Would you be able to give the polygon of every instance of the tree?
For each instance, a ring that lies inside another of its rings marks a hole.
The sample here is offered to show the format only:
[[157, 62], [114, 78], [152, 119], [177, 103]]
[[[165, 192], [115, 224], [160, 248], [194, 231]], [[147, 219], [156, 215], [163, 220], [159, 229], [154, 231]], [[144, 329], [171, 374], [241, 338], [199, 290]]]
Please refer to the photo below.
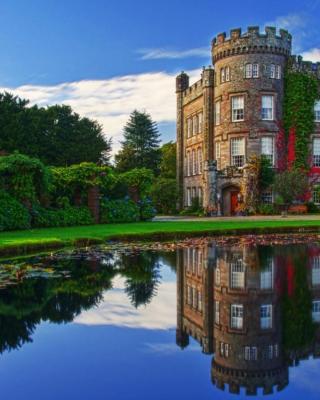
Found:
[[307, 175], [303, 171], [296, 169], [285, 171], [276, 175], [275, 180], [273, 187], [278, 196], [278, 203], [285, 205], [288, 208], [293, 202], [302, 198], [309, 188], [308, 179]]
[[101, 126], [96, 121], [81, 117], [68, 106], [62, 105], [57, 105], [44, 108], [36, 106], [30, 107], [28, 101], [8, 93], [0, 94], [0, 151], [11, 153], [18, 151], [29, 156], [38, 158], [46, 164], [57, 166], [65, 166], [82, 162], [107, 163], [111, 149], [111, 141], [105, 138]]
[[130, 116], [129, 120], [124, 128], [124, 140], [122, 143], [122, 148], [115, 158], [117, 169], [121, 172], [125, 172], [135, 168], [146, 168], [152, 170], [155, 174], [159, 174], [159, 167], [161, 155], [159, 146], [160, 140], [160, 135], [158, 131], [157, 124], [152, 120], [150, 115], [144, 112], [139, 112], [135, 109]]
[[172, 143], [171, 141], [167, 143], [162, 145], [160, 149], [161, 153], [160, 170], [160, 176], [163, 178], [167, 178], [176, 179], [176, 143]]

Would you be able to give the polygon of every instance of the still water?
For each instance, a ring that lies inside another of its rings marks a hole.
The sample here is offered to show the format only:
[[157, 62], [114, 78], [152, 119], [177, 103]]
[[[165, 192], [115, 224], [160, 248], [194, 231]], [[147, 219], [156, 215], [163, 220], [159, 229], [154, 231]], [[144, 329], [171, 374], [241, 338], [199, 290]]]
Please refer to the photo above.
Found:
[[320, 393], [320, 324], [320, 245], [315, 243], [276, 245], [257, 245], [240, 241], [236, 244], [200, 243], [169, 252], [159, 251], [143, 251], [125, 252], [116, 250], [92, 249], [11, 262], [0, 262], [0, 376], [1, 398], [13, 400], [28, 399], [190, 399], [228, 399], [243, 398], [249, 395], [279, 399], [319, 399]]

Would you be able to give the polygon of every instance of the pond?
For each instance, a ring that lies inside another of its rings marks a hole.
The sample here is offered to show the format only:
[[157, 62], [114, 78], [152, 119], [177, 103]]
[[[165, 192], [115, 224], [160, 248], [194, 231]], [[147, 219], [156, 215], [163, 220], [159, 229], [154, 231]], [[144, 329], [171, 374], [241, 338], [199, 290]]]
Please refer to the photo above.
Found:
[[256, 242], [250, 238], [240, 238], [235, 240], [196, 240], [173, 247], [154, 246], [150, 248], [102, 247], [83, 249], [13, 261], [0, 261], [0, 381], [2, 398], [11, 400], [30, 399], [194, 399], [228, 399], [243, 398], [249, 395], [279, 399], [319, 399], [320, 388], [316, 383], [320, 376], [320, 318], [320, 245], [314, 237], [291, 243], [280, 240], [272, 243], [265, 240]]

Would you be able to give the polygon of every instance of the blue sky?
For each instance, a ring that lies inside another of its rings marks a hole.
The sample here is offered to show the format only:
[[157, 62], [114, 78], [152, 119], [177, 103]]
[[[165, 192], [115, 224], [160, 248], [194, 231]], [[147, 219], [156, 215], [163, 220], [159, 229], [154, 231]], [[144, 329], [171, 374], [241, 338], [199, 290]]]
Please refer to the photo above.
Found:
[[103, 124], [106, 134], [113, 137], [116, 149], [121, 138], [121, 128], [132, 108], [145, 109], [158, 121], [165, 140], [174, 138], [175, 101], [174, 94], [174, 75], [181, 70], [191, 71], [191, 76], [195, 79], [201, 66], [210, 64], [210, 41], [218, 32], [237, 27], [245, 28], [249, 25], [261, 25], [271, 24], [286, 28], [294, 34], [294, 50], [305, 54], [314, 61], [320, 60], [320, 30], [318, 21], [320, 16], [320, 0], [290, 0], [261, 2], [249, 0], [241, 2], [231, 0], [227, 2], [203, 0], [196, 9], [194, 1], [163, 0], [159, 2], [143, 0], [132, 1], [98, 0], [54, 0], [2, 0], [0, 4], [0, 43], [1, 49], [0, 86], [43, 105], [64, 102], [71, 105], [80, 113], [99, 120]]

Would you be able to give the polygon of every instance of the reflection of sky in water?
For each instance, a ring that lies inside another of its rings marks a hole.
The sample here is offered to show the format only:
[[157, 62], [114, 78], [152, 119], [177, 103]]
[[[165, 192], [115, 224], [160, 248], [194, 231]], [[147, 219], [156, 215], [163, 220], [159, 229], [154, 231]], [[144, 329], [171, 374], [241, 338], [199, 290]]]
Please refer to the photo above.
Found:
[[[1, 398], [11, 400], [52, 400], [141, 399], [193, 399], [231, 399], [244, 398], [243, 390], [239, 396], [217, 390], [210, 382], [211, 356], [202, 354], [199, 344], [191, 339], [188, 347], [182, 351], [175, 344], [176, 310], [176, 291], [175, 276], [167, 267], [162, 270], [163, 279], [157, 295], [147, 307], [140, 307], [136, 311], [131, 305], [124, 292], [123, 280], [118, 277], [113, 280], [114, 290], [104, 293], [104, 298], [98, 307], [82, 313], [72, 324], [55, 325], [43, 322], [35, 331], [33, 344], [25, 344], [21, 349], [0, 355], [0, 376]], [[319, 399], [319, 390], [317, 384], [320, 374], [320, 360], [301, 361], [300, 366], [290, 369], [290, 384], [283, 392], [270, 396], [262, 396], [261, 390], [256, 398], [285, 399]]]

